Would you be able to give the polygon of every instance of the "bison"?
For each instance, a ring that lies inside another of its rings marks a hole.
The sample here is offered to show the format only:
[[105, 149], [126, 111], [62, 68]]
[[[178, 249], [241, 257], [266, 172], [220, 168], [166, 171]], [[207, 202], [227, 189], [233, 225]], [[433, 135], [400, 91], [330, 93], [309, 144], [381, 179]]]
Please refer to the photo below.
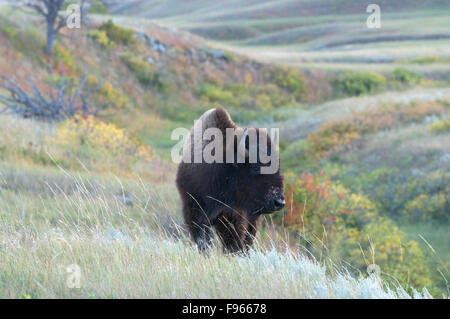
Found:
[[[202, 252], [212, 245], [213, 228], [218, 235], [225, 253], [244, 252], [252, 245], [258, 226], [258, 222], [262, 214], [272, 213], [283, 208], [285, 204], [283, 193], [283, 178], [279, 168], [279, 156], [276, 156], [277, 164], [276, 172], [269, 174], [262, 174], [262, 169], [273, 163], [261, 161], [259, 149], [261, 145], [258, 141], [264, 141], [267, 146], [266, 154], [270, 155], [279, 154], [277, 149], [271, 146], [272, 142], [266, 131], [259, 128], [240, 128], [233, 121], [225, 109], [219, 107], [205, 112], [196, 123], [192, 129], [183, 149], [183, 158], [178, 167], [176, 179], [177, 186], [182, 202], [182, 210], [185, 223], [192, 238]], [[223, 161], [217, 161], [210, 163], [186, 160], [186, 154], [192, 160], [195, 144], [195, 139], [201, 138], [200, 146], [203, 150], [206, 144], [203, 135], [194, 136], [194, 129], [201, 124], [202, 133], [209, 128], [218, 128], [223, 134], [222, 148], [223, 152]], [[249, 151], [252, 134], [257, 137], [257, 160], [250, 161]], [[231, 130], [234, 134], [232, 139], [226, 139], [226, 132]], [[229, 151], [234, 154], [231, 163], [226, 157]], [[241, 155], [244, 160], [237, 159]]]

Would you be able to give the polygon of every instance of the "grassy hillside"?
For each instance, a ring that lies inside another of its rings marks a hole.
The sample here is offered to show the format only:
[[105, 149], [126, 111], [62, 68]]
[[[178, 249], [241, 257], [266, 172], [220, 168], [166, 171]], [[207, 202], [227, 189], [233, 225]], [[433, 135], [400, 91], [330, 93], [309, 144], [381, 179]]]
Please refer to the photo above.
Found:
[[[151, 18], [166, 18], [183, 17], [183, 19], [202, 20], [230, 21], [242, 18], [249, 19], [256, 19], [263, 18], [270, 19], [275, 18], [319, 16], [333, 14], [339, 15], [360, 13], [362, 7], [364, 11], [367, 5], [367, 1], [358, 0], [354, 1], [346, 0], [320, 0], [316, 1], [308, 0], [245, 0], [241, 1], [235, 0], [219, 0], [213, 3], [207, 0], [193, 1], [167, 0], [163, 2], [155, 0], [132, 0], [118, 1], [110, 0], [110, 9], [113, 13]], [[394, 2], [386, 0], [382, 0], [377, 3], [387, 12], [416, 9], [437, 9], [450, 8], [449, 4], [441, 0], [420, 0], [418, 1], [408, 0], [400, 2]]]
[[[293, 1], [257, 1], [215, 2], [209, 5], [201, 2], [186, 2], [174, 0], [163, 4], [148, 2], [133, 2], [132, 6], [112, 7], [113, 12], [128, 15], [150, 18], [159, 23], [184, 29], [211, 40], [214, 44], [249, 56], [260, 61], [295, 65], [304, 68], [317, 70], [347, 70], [374, 69], [384, 72], [391, 71], [399, 65], [405, 65], [412, 70], [426, 74], [448, 78], [450, 53], [448, 49], [450, 40], [448, 16], [450, 8], [446, 1], [422, 1], [380, 2], [382, 27], [378, 29], [369, 29], [365, 26], [368, 15], [366, 11], [367, 3], [362, 1]], [[179, 10], [169, 10], [175, 6]]]
[[[51, 60], [44, 55], [43, 27], [38, 17], [27, 11], [14, 11], [0, 6], [0, 72], [31, 93], [30, 80], [44, 93], [59, 85], [64, 77], [78, 84], [86, 75], [88, 88], [100, 88], [88, 101], [93, 105], [109, 104], [98, 116], [78, 116], [59, 122], [25, 119], [13, 114], [0, 114], [0, 243], [8, 252], [0, 262], [0, 297], [184, 297], [300, 298], [345, 297], [351, 298], [408, 297], [448, 296], [450, 177], [448, 44], [446, 39], [433, 39], [434, 34], [446, 34], [445, 2], [423, 1], [424, 11], [398, 13], [395, 5], [387, 9], [381, 35], [358, 29], [366, 43], [348, 43], [363, 15], [358, 15], [359, 1], [346, 16], [321, 13], [320, 6], [306, 0], [301, 19], [290, 7], [294, 1], [186, 2], [167, 13], [174, 2], [132, 2], [118, 2], [110, 10], [117, 15], [91, 15], [91, 26], [76, 30], [63, 29]], [[218, 105], [224, 105], [238, 124], [281, 128], [281, 153], [288, 206], [281, 212], [263, 219], [255, 248], [248, 256], [223, 256], [218, 247], [205, 257], [194, 249], [184, 230], [174, 178], [175, 164], [170, 161], [171, 133], [175, 127], [189, 127], [202, 112]], [[65, 268], [72, 263], [81, 266], [81, 289], [67, 289]], [[378, 41], [377, 37], [394, 34], [413, 35], [417, 23], [424, 25], [422, 39]], [[369, 268], [375, 264], [381, 272], [368, 277]], [[340, 12], [348, 2], [336, 1], [334, 9]], [[414, 4], [406, 0], [401, 8], [408, 8]], [[0, 88], [0, 94], [8, 95], [8, 91]], [[236, 6], [243, 6], [236, 16]], [[384, 56], [386, 60], [369, 61]]]

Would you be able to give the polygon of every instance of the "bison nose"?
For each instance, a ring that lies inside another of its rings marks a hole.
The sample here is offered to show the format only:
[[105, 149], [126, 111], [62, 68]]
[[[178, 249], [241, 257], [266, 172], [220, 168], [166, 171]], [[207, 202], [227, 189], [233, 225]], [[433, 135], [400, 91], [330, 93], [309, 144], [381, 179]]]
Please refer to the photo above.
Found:
[[285, 206], [285, 202], [284, 198], [279, 198], [274, 200], [274, 208], [275, 210], [279, 210]]

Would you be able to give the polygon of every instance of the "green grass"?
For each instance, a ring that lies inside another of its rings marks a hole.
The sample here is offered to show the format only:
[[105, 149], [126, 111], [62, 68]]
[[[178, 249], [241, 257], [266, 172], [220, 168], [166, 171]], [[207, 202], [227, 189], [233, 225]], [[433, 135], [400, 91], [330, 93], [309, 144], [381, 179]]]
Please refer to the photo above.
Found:
[[409, 239], [416, 240], [420, 243], [424, 250], [439, 259], [446, 261], [450, 261], [450, 251], [449, 247], [450, 237], [450, 225], [433, 221], [429, 222], [409, 224], [399, 223], [399, 227], [407, 233]]
[[429, 221], [431, 222], [408, 224], [410, 223], [398, 223], [399, 227], [407, 233], [407, 239], [416, 240], [420, 245], [425, 254], [427, 262], [432, 272], [435, 281], [441, 282], [440, 289], [449, 293], [449, 288], [448, 281], [450, 278], [450, 251], [449, 247], [450, 237], [450, 224], [446, 223], [439, 223], [435, 221]]

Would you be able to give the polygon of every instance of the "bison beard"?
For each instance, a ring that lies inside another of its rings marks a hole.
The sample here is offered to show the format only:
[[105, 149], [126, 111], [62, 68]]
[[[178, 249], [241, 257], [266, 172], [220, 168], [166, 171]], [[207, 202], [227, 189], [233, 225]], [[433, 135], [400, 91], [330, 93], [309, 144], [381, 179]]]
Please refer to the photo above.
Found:
[[[242, 135], [243, 128], [239, 128], [231, 119], [227, 111], [220, 107], [209, 111], [200, 117], [203, 131], [212, 127], [219, 128], [223, 134], [223, 163], [191, 163], [183, 159], [179, 165], [176, 180], [177, 187], [181, 197], [184, 219], [190, 234], [200, 250], [206, 250], [212, 243], [213, 230], [214, 228], [223, 245], [224, 251], [229, 253], [247, 250], [251, 246], [257, 231], [260, 216], [281, 209], [285, 203], [283, 195], [283, 178], [279, 170], [273, 174], [260, 174], [261, 166], [268, 165], [260, 162], [252, 163], [246, 158], [245, 163], [238, 163], [236, 155], [233, 163], [225, 163], [227, 149], [233, 148], [234, 154], [237, 153], [238, 138], [239, 134], [234, 138], [232, 145], [227, 145], [225, 136], [227, 127]], [[256, 128], [249, 128], [246, 130], [255, 130], [258, 140], [262, 138], [267, 140], [268, 153], [278, 151], [271, 147], [270, 137], [263, 131]], [[189, 139], [184, 146], [184, 154], [191, 154], [193, 159], [194, 141], [194, 128]], [[245, 141], [247, 150], [249, 141], [248, 137]]]

